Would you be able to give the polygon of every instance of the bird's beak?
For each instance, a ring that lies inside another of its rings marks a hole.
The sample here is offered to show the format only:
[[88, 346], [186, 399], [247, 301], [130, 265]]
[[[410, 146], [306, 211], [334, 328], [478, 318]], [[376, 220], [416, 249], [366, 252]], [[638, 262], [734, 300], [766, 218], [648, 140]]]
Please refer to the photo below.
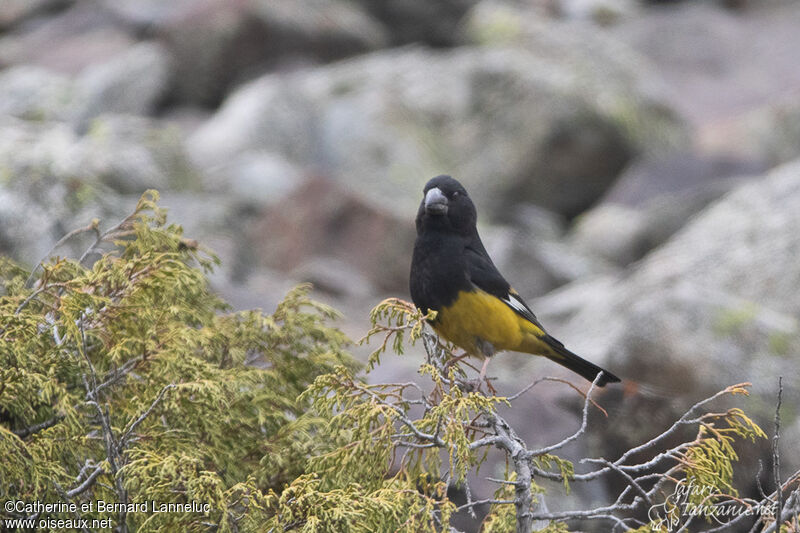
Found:
[[443, 194], [439, 188], [432, 188], [426, 193], [424, 201], [425, 213], [432, 215], [446, 215], [448, 210], [448, 198]]

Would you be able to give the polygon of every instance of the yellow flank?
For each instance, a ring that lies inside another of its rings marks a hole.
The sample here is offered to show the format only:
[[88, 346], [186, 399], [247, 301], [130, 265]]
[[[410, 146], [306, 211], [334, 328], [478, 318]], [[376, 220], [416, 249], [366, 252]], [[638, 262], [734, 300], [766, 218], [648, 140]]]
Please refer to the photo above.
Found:
[[540, 328], [518, 314], [500, 299], [479, 289], [469, 292], [461, 291], [453, 304], [440, 310], [434, 326], [438, 333], [454, 344], [462, 348], [472, 355], [479, 357], [483, 356], [478, 340], [491, 343], [497, 351], [509, 350], [542, 355], [551, 355], [555, 353], [539, 338], [546, 335]]

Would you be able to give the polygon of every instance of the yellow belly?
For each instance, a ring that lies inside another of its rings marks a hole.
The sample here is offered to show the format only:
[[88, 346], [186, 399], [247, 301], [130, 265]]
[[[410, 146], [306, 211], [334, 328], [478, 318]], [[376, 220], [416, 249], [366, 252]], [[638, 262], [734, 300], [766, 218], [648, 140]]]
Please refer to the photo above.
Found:
[[485, 353], [480, 344], [490, 343], [496, 351], [510, 350], [535, 353], [540, 350], [532, 351], [533, 345], [544, 345], [536, 339], [545, 333], [534, 324], [520, 316], [498, 298], [478, 289], [472, 292], [460, 292], [456, 301], [451, 305], [440, 310], [434, 327], [438, 333], [449, 341], [477, 357], [483, 357]]

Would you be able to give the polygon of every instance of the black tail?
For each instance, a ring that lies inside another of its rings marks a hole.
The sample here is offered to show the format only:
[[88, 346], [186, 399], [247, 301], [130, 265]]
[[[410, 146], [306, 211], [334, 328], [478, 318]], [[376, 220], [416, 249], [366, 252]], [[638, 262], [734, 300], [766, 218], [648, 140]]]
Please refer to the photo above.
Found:
[[618, 377], [606, 370], [584, 359], [565, 348], [561, 342], [548, 335], [541, 339], [552, 349], [554, 353], [545, 355], [551, 360], [580, 375], [592, 383], [599, 373], [604, 372], [597, 384], [600, 388], [609, 383], [616, 383], [622, 381]]

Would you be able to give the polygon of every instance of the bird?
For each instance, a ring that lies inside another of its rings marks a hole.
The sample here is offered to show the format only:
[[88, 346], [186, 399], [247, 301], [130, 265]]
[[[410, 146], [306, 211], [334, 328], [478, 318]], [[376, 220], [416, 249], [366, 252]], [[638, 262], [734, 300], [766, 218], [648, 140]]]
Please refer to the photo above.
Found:
[[477, 209], [462, 184], [451, 176], [441, 175], [429, 180], [423, 190], [423, 198], [415, 219], [417, 235], [413, 250], [409, 284], [412, 302], [421, 312], [437, 311], [430, 323], [437, 334], [465, 351], [465, 355], [484, 359], [478, 380], [483, 381], [490, 358], [500, 351], [515, 351], [546, 357], [592, 382], [602, 373], [596, 384], [601, 386], [621, 381], [618, 377], [568, 350], [563, 343], [549, 335], [531, 309], [498, 270], [486, 250], [477, 231]]

